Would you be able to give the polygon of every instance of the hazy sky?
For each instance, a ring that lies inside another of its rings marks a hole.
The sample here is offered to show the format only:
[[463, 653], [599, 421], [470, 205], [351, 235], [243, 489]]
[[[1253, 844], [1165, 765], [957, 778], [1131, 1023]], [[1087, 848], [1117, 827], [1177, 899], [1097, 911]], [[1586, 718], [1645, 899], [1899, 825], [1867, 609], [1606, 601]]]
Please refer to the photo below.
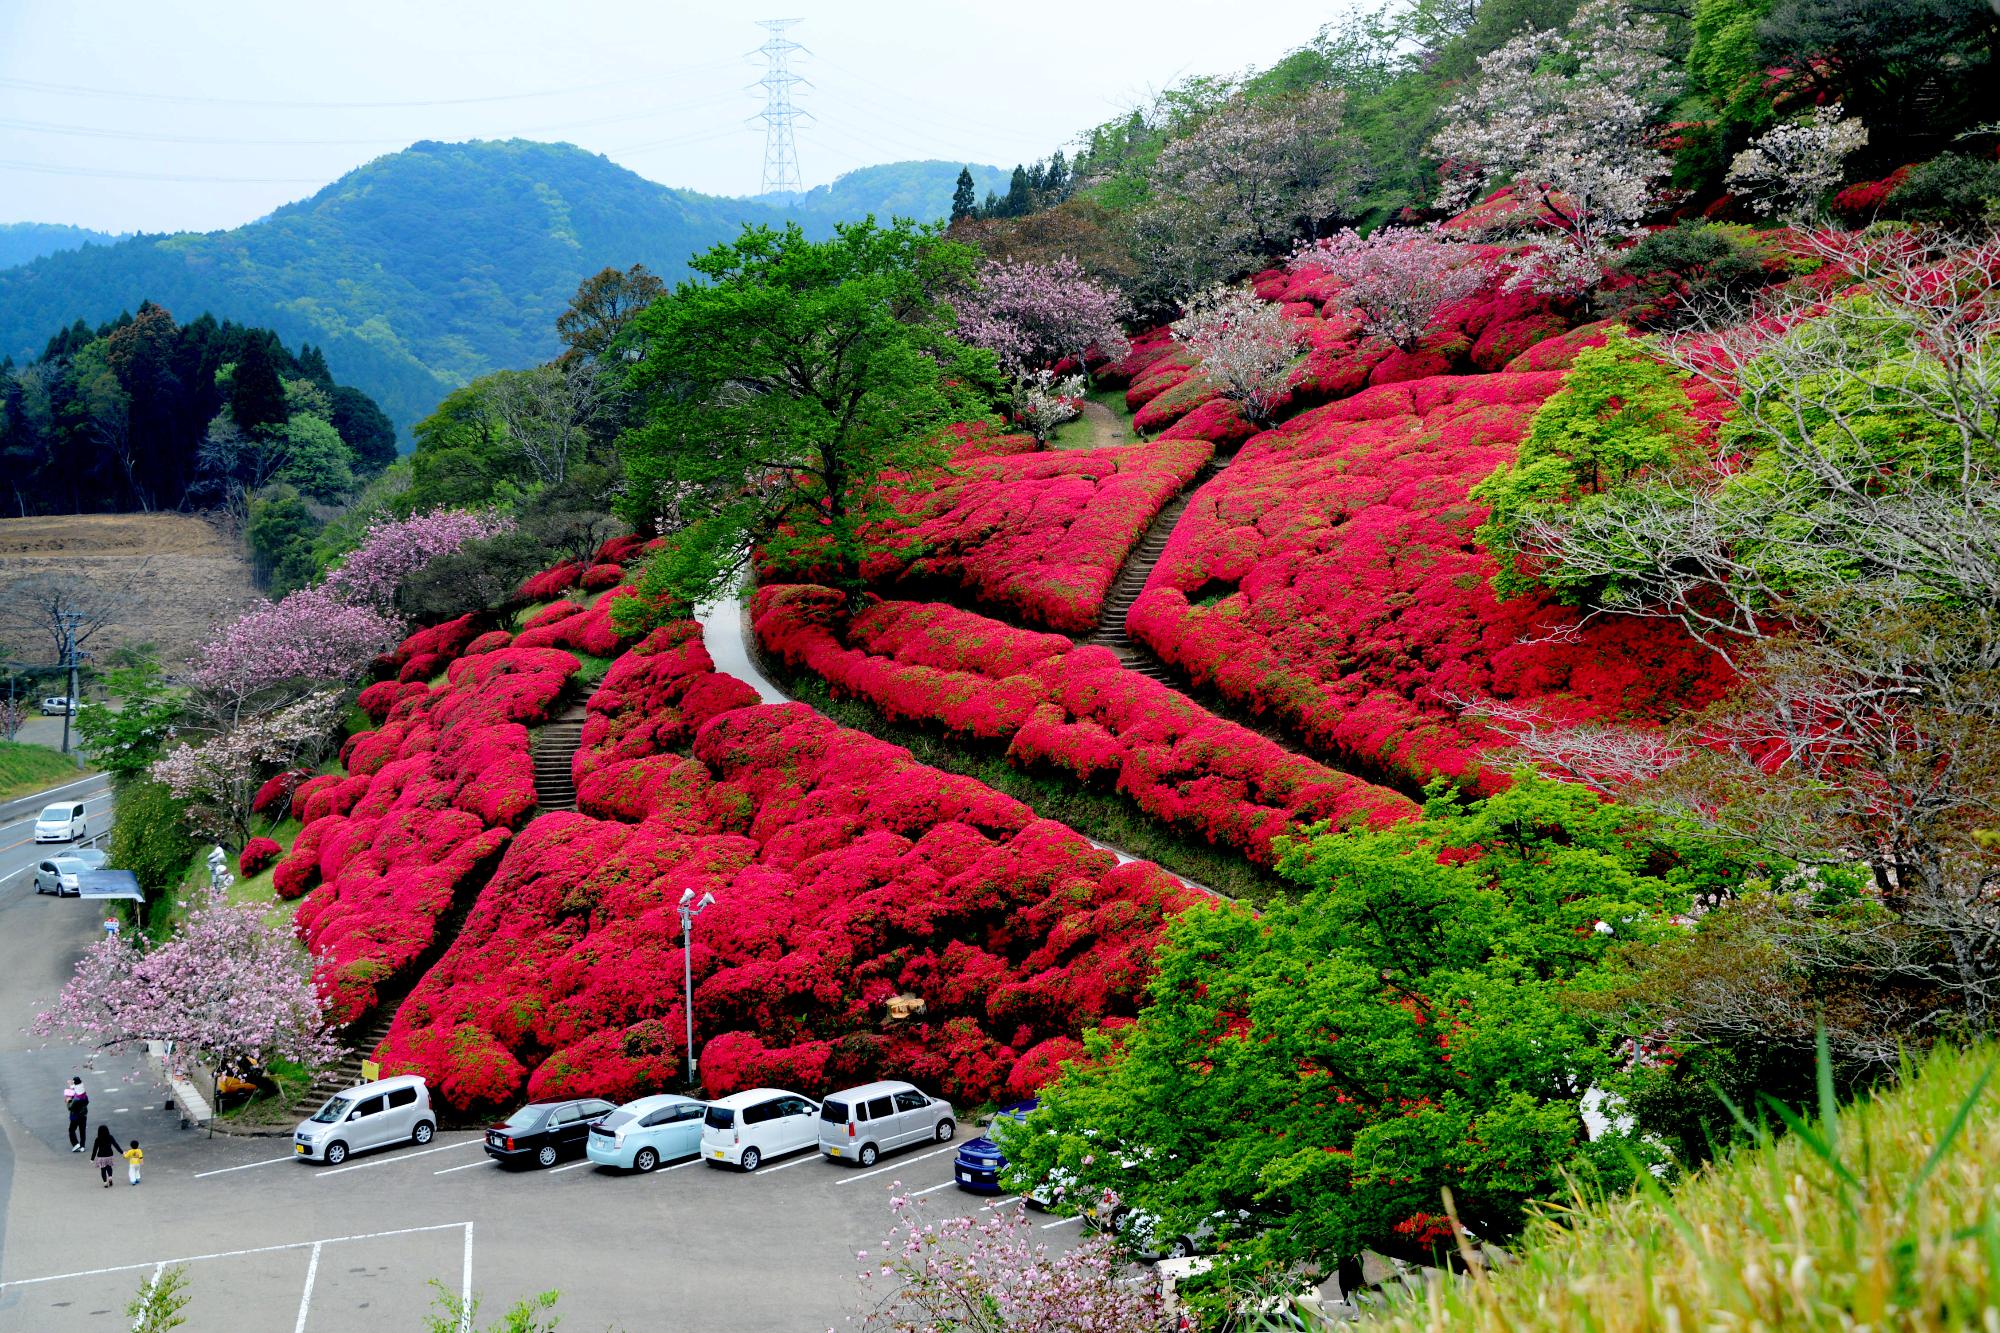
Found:
[[1008, 165], [1040, 156], [1188, 73], [1227, 73], [1266, 63], [1313, 36], [1346, 0], [1154, 1], [1141, 5], [1048, 0], [789, 0], [769, 11], [755, 4], [416, 0], [307, 3], [231, 0], [0, 0], [0, 221], [67, 222], [111, 231], [209, 229], [238, 225], [314, 190], [360, 163], [418, 140], [516, 136], [575, 142], [662, 183], [728, 195], [758, 190], [764, 139], [748, 120], [761, 106], [758, 18], [798, 17], [796, 71], [812, 81], [796, 97], [818, 120], [799, 131], [799, 160], [808, 187], [862, 165], [928, 156]]

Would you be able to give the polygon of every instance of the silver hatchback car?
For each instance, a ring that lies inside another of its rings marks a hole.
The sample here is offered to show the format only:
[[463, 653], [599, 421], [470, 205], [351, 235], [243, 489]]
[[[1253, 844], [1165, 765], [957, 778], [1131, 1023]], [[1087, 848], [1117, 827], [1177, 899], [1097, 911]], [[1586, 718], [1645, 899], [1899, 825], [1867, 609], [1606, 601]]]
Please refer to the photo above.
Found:
[[881, 1153], [922, 1142], [949, 1142], [956, 1132], [955, 1112], [950, 1102], [928, 1096], [907, 1082], [881, 1081], [830, 1094], [822, 1101], [818, 1143], [823, 1156], [871, 1167]]
[[330, 1166], [340, 1165], [351, 1153], [404, 1144], [428, 1144], [434, 1135], [436, 1124], [424, 1078], [417, 1075], [400, 1075], [353, 1087], [330, 1098], [315, 1114], [299, 1125], [294, 1134], [295, 1157], [303, 1161], [321, 1161]]

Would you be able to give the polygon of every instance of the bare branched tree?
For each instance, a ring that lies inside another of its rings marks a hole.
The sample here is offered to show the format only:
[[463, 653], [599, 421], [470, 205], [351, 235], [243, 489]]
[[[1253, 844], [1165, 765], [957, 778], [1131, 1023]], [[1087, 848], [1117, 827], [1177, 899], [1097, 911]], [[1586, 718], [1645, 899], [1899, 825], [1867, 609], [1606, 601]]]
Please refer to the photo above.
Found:
[[495, 376], [487, 396], [494, 412], [540, 481], [559, 485], [571, 465], [585, 456], [609, 406], [610, 388], [594, 361], [579, 358], [554, 362], [525, 371]]
[[78, 575], [47, 572], [19, 576], [0, 586], [0, 613], [22, 634], [48, 643], [50, 663], [62, 660], [66, 620], [74, 616], [75, 643], [80, 649], [120, 618], [130, 605], [127, 595]]

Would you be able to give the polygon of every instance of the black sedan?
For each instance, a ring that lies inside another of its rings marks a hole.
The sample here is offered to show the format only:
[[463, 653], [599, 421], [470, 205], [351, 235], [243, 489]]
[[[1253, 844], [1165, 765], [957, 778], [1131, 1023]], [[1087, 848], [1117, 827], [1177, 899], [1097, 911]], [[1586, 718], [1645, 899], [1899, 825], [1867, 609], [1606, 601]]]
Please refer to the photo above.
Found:
[[505, 1123], [487, 1128], [484, 1146], [486, 1153], [505, 1166], [532, 1164], [549, 1168], [561, 1157], [583, 1155], [590, 1126], [617, 1108], [612, 1103], [594, 1098], [569, 1101], [532, 1103], [518, 1110]]

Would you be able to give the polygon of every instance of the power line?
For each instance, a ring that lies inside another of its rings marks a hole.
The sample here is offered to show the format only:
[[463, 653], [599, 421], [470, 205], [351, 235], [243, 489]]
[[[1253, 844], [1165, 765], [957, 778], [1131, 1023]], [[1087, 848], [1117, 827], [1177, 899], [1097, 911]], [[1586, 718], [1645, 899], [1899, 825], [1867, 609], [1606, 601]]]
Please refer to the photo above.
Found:
[[792, 105], [792, 89], [808, 82], [790, 71], [787, 64], [790, 55], [807, 49], [784, 36], [785, 31], [803, 19], [759, 20], [770, 36], [755, 53], [764, 57], [767, 71], [754, 85], [765, 88], [765, 109], [750, 119], [761, 119], [767, 128], [761, 193], [798, 192], [803, 189], [796, 148], [795, 126], [802, 121], [812, 121], [811, 114]]
[[[459, 98], [374, 101], [364, 102], [244, 99], [148, 92], [130, 89], [95, 88], [0, 76], [0, 87], [42, 94], [160, 103], [260, 108], [333, 110], [368, 109], [402, 109], [500, 103], [569, 95], [576, 93], [653, 83], [660, 71], [655, 71], [643, 79], [615, 80], [548, 90]], [[695, 65], [684, 69], [708, 69], [714, 65]]]
[[82, 168], [0, 159], [0, 168], [31, 173], [72, 177], [211, 184], [297, 184], [324, 185], [329, 182], [323, 177], [242, 177], [142, 172]]

